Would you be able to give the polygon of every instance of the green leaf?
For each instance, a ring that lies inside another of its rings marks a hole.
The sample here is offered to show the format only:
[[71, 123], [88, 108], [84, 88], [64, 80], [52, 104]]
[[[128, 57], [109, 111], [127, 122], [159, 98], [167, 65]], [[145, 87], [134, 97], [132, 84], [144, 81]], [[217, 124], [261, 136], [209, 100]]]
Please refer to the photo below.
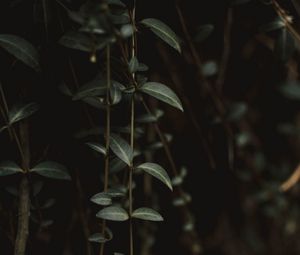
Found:
[[122, 186], [120, 187], [112, 188], [108, 189], [106, 193], [111, 197], [114, 198], [120, 197], [124, 197], [126, 193], [126, 188]]
[[194, 39], [195, 41], [200, 43], [201, 42], [202, 42], [208, 38], [214, 30], [214, 26], [211, 24], [204, 24], [206, 25], [202, 25], [197, 28], [196, 35]]
[[93, 80], [80, 87], [72, 99], [75, 100], [79, 100], [88, 97], [98, 96], [102, 96], [106, 95], [107, 87], [107, 83], [105, 79], [97, 78]]
[[108, 207], [107, 207], [98, 212], [96, 216], [99, 218], [107, 220], [116, 221], [125, 221], [129, 219], [129, 216], [127, 212], [122, 208], [118, 206], [110, 206]]
[[121, 101], [122, 97], [122, 92], [120, 88], [116, 83], [112, 83], [110, 89], [110, 94], [111, 104], [114, 105], [118, 104]]
[[112, 204], [112, 200], [110, 195], [109, 194], [105, 192], [101, 192], [101, 193], [96, 194], [90, 199], [93, 203], [104, 206], [107, 206]]
[[35, 112], [38, 110], [38, 105], [35, 103], [28, 103], [30, 104], [22, 105], [17, 105], [12, 108], [9, 112], [8, 116], [9, 120], [9, 125], [13, 125], [12, 124], [17, 122], [30, 116]]
[[129, 66], [128, 64], [129, 68], [129, 72], [132, 73], [138, 72], [137, 71], [139, 67], [139, 63], [137, 58], [136, 57], [132, 57], [130, 61], [129, 62]]
[[271, 22], [268, 23], [263, 25], [260, 27], [260, 31], [264, 32], [268, 32], [284, 28], [285, 26], [285, 24], [283, 20], [279, 17], [276, 18], [276, 19]]
[[36, 50], [33, 45], [24, 39], [20, 37], [14, 35], [6, 34], [1, 34], [0, 37], [0, 47], [1, 47], [7, 51], [19, 60], [21, 61], [32, 68], [36, 71], [40, 71], [39, 60], [38, 52]]
[[175, 33], [171, 28], [161, 21], [156, 19], [150, 18], [149, 18], [141, 21], [142, 24], [149, 28], [150, 28], [151, 31], [168, 44], [175, 49], [180, 53], [181, 53], [180, 41]]
[[6, 125], [4, 127], [3, 125], [0, 129], [0, 133], [9, 127]]
[[164, 220], [162, 216], [157, 212], [154, 210], [150, 208], [145, 207], [141, 207], [133, 211], [132, 216], [132, 218], [134, 218], [151, 221], [162, 221]]
[[154, 82], [148, 82], [144, 84], [139, 89], [140, 91], [156, 98], [157, 99], [162, 101], [182, 111], [183, 111], [183, 108], [181, 103], [178, 97], [177, 96], [171, 89], [164, 85], [160, 83]]
[[12, 175], [18, 173], [23, 173], [23, 170], [15, 163], [11, 161], [5, 161], [0, 163], [0, 176], [5, 176]]
[[246, 103], [242, 102], [235, 102], [237, 103], [233, 103], [229, 108], [227, 119], [230, 121], [237, 121], [241, 119], [241, 118], [245, 116], [248, 110], [248, 107]]
[[90, 52], [94, 50], [98, 50], [102, 49], [106, 46], [109, 41], [109, 38], [104, 38], [97, 40], [99, 41], [94, 41], [87, 35], [83, 33], [72, 31], [70, 31], [65, 34], [59, 41], [60, 44], [68, 48], [79, 50], [86, 52]]
[[123, 161], [129, 166], [132, 164], [133, 154], [132, 148], [130, 146], [124, 139], [117, 135], [113, 134], [112, 134], [110, 138], [110, 146], [111, 150], [115, 153], [115, 155]]
[[123, 38], [127, 38], [131, 36], [132, 36], [133, 32], [134, 34], [134, 29], [132, 25], [130, 24], [125, 24], [127, 25], [123, 25], [120, 30], [120, 33]]
[[99, 243], [103, 243], [107, 242], [107, 240], [104, 236], [104, 235], [100, 233], [96, 233], [92, 235], [87, 239], [91, 242]]
[[104, 155], [106, 155], [106, 151], [105, 147], [100, 144], [91, 142], [89, 142], [85, 144], [95, 151]]
[[284, 29], [280, 30], [279, 35], [275, 43], [274, 53], [280, 60], [286, 62], [291, 56], [294, 53], [295, 49], [295, 41], [293, 37], [290, 33], [285, 27]]
[[136, 122], [141, 123], [146, 123], [157, 122], [159, 118], [163, 116], [164, 112], [162, 110], [158, 109], [157, 108], [153, 114], [148, 114], [142, 115], [138, 117], [135, 118]]
[[58, 163], [51, 161], [45, 161], [35, 166], [34, 168], [29, 171], [34, 172], [42, 176], [49, 178], [65, 180], [71, 180], [71, 178], [66, 168], [62, 165]]
[[112, 174], [118, 173], [119, 172], [124, 169], [127, 165], [125, 162], [117, 157], [116, 157], [112, 159], [110, 163], [110, 169], [109, 173]]
[[280, 88], [281, 93], [286, 97], [293, 100], [300, 100], [300, 84], [298, 82], [294, 81], [291, 81], [286, 84], [283, 84]]
[[171, 190], [173, 190], [172, 186], [171, 181], [166, 171], [160, 165], [153, 163], [144, 163], [136, 167], [136, 169], [142, 170], [153, 176], [161, 181]]

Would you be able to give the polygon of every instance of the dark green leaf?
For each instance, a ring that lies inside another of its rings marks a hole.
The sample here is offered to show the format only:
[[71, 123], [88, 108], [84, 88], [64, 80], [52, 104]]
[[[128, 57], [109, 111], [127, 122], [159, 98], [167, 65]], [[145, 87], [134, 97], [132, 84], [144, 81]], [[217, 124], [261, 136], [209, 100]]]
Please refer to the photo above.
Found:
[[27, 118], [37, 111], [38, 109], [38, 105], [35, 103], [28, 103], [30, 104], [22, 105], [17, 105], [12, 108], [9, 112], [8, 116], [9, 120], [9, 125], [11, 125], [23, 119]]
[[101, 243], [105, 243], [107, 240], [104, 236], [104, 235], [100, 233], [96, 233], [92, 235], [91, 235], [88, 240], [91, 242]]
[[285, 26], [285, 24], [281, 18], [277, 17], [275, 20], [266, 24], [261, 26], [259, 31], [268, 32], [284, 28]]
[[110, 146], [111, 150], [115, 153], [115, 155], [125, 162], [126, 164], [130, 166], [132, 164], [133, 154], [132, 148], [130, 146], [124, 139], [117, 135], [113, 134], [112, 134], [110, 138]]
[[149, 28], [150, 28], [151, 31], [168, 44], [179, 52], [181, 53], [180, 41], [179, 40], [177, 36], [171, 28], [161, 21], [156, 19], [150, 18], [149, 18], [141, 21], [142, 24]]
[[142, 115], [136, 118], [136, 122], [143, 123], [149, 123], [158, 121], [159, 118], [163, 116], [164, 112], [163, 111], [158, 109], [159, 110], [157, 110], [152, 114], [148, 114]]
[[300, 100], [300, 84], [297, 82], [288, 82], [287, 84], [283, 84], [280, 88], [280, 90], [284, 96], [285, 96], [290, 99], [295, 100]]
[[0, 176], [5, 176], [12, 175], [18, 173], [23, 173], [23, 170], [15, 163], [11, 161], [5, 161], [0, 163]]
[[160, 83], [154, 82], [148, 82], [144, 84], [139, 89], [140, 91], [156, 98], [157, 99], [162, 101], [182, 111], [183, 111], [183, 108], [181, 103], [178, 97], [177, 96], [171, 89], [164, 85]]
[[35, 166], [34, 168], [29, 171], [34, 172], [42, 176], [49, 178], [65, 180], [71, 180], [71, 178], [66, 168], [62, 165], [58, 163], [50, 161], [45, 161]]
[[95, 151], [104, 155], [106, 155], [106, 151], [105, 147], [100, 144], [91, 142], [85, 144]]
[[107, 220], [116, 221], [125, 221], [129, 219], [128, 213], [122, 208], [118, 206], [111, 206], [107, 207], [98, 212], [96, 216], [99, 218]]
[[162, 216], [159, 213], [152, 209], [150, 208], [142, 207], [133, 211], [132, 216], [134, 218], [145, 220], [152, 221], [162, 221], [164, 220]]
[[2, 34], [1, 36], [0, 34], [0, 47], [4, 48], [6, 50], [16, 58], [32, 68], [36, 71], [40, 71], [39, 60], [38, 52], [36, 50], [31, 43], [20, 37], [13, 35], [6, 34]]
[[111, 197], [114, 198], [120, 197], [124, 197], [126, 193], [126, 188], [123, 186], [119, 186], [121, 187], [117, 187], [108, 189], [106, 193]]
[[117, 157], [115, 158], [113, 158], [110, 163], [110, 174], [114, 174], [117, 173], [122, 170], [127, 166], [125, 162]]
[[59, 43], [68, 48], [79, 50], [87, 52], [91, 52], [94, 50], [98, 50], [102, 49], [106, 46], [108, 42], [107, 38], [97, 41], [96, 42], [92, 40], [92, 38], [87, 35], [86, 34], [72, 31], [71, 31], [67, 33], [59, 40]]
[[138, 59], [136, 57], [132, 57], [129, 63], [129, 69], [130, 73], [134, 73], [138, 70], [139, 64]]
[[127, 38], [131, 36], [132, 36], [133, 32], [134, 34], [134, 29], [132, 25], [130, 24], [125, 24], [127, 25], [123, 25], [120, 30], [121, 35], [123, 38]]
[[110, 92], [111, 104], [114, 105], [118, 104], [121, 101], [122, 97], [122, 92], [119, 87], [119, 86], [116, 85], [116, 83], [112, 83], [110, 88]]
[[214, 26], [210, 24], [207, 24], [199, 26], [196, 32], [195, 41], [200, 43], [201, 42], [202, 42], [208, 38], [214, 30]]
[[91, 201], [96, 204], [104, 206], [107, 206], [112, 204], [111, 196], [108, 194], [110, 193], [102, 192], [100, 193], [99, 193], [95, 195], [91, 198]]
[[171, 181], [166, 171], [160, 165], [153, 163], [144, 163], [136, 167], [137, 169], [142, 170], [158, 179], [164, 183], [170, 190], [173, 190], [172, 186]]
[[79, 100], [88, 97], [100, 96], [104, 96], [106, 95], [107, 87], [107, 83], [105, 79], [97, 78], [91, 81], [79, 88], [75, 95], [73, 96], [73, 100]]

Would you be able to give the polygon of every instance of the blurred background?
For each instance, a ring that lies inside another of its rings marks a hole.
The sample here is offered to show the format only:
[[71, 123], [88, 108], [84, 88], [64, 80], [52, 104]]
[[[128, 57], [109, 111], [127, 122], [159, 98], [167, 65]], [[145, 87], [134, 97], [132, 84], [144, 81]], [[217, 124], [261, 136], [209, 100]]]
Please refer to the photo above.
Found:
[[[162, 131], [172, 135], [170, 147], [177, 169], [185, 176], [182, 188], [190, 203], [184, 205], [158, 184], [154, 184], [155, 193], [143, 193], [142, 180], [137, 178], [136, 203], [141, 204], [150, 200], [158, 206], [165, 219], [164, 223], [149, 225], [140, 223], [135, 226], [137, 242], [136, 253], [141, 255], [160, 254], [244, 255], [265, 254], [271, 255], [300, 254], [300, 213], [299, 200], [300, 190], [297, 182], [300, 176], [299, 160], [300, 144], [299, 24], [300, 15], [297, 11], [298, 1], [244, 0], [221, 1], [215, 0], [153, 1], [137, 0], [136, 19], [157, 18], [169, 25], [182, 41], [182, 55], [156, 39], [149, 31], [138, 31], [138, 58], [150, 67], [148, 73], [151, 79], [166, 84], [174, 90], [182, 101], [185, 110], [183, 114], [162, 104], [158, 105], [166, 112], [159, 122]], [[62, 4], [73, 10], [78, 10], [84, 0], [47, 1], [47, 34], [44, 28], [41, 1], [1, 1], [0, 16], [0, 34], [14, 34], [24, 37], [38, 47], [41, 54], [43, 73], [39, 75], [28, 71], [27, 67], [16, 64], [6, 52], [0, 51], [0, 79], [10, 103], [19, 100], [38, 102], [41, 110], [30, 121], [30, 139], [33, 162], [39, 161], [41, 157], [62, 162], [69, 168], [74, 180], [70, 183], [42, 180], [35, 176], [32, 184], [44, 186], [38, 199], [42, 205], [51, 199], [56, 202], [52, 207], [42, 212], [38, 221], [44, 225], [31, 222], [28, 254], [49, 254], [53, 255], [86, 254], [86, 234], [97, 229], [95, 214], [99, 208], [89, 202], [90, 197], [98, 191], [102, 184], [99, 176], [99, 166], [104, 160], [95, 157], [82, 143], [92, 137], [78, 138], [79, 132], [90, 127], [81, 104], [68, 99], [59, 89], [63, 81], [71, 86], [75, 83], [83, 84], [98, 72], [99, 67], [89, 62], [87, 54], [66, 49], [58, 43], [65, 30], [70, 27]], [[18, 181], [17, 176], [0, 179], [0, 250], [2, 255], [12, 254], [14, 230], [16, 225], [16, 198], [11, 194]], [[127, 251], [127, 223], [112, 223], [114, 238], [107, 246], [107, 254]], [[7, 134], [1, 133], [0, 159], [17, 159], [16, 149], [12, 146]], [[168, 168], [169, 162], [162, 148], [155, 152], [153, 157]], [[112, 119], [114, 123], [126, 122], [127, 109], [117, 109], [116, 117]], [[105, 116], [92, 108], [88, 108], [96, 124], [103, 124]], [[153, 108], [157, 107], [157, 101], [147, 101]], [[97, 254], [94, 243], [90, 254]], [[130, 8], [132, 2], [126, 1]]]

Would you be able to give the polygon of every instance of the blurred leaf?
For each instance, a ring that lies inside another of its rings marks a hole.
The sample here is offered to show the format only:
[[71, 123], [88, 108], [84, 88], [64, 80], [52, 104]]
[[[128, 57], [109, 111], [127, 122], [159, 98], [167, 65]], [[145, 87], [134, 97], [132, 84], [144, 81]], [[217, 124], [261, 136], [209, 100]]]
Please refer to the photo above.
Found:
[[133, 35], [134, 31], [134, 29], [132, 25], [130, 24], [125, 24], [127, 25], [123, 25], [120, 30], [120, 33], [123, 38], [127, 38]]
[[153, 163], [144, 163], [136, 167], [136, 169], [142, 170], [158, 179], [164, 183], [170, 190], [173, 190], [172, 186], [171, 181], [167, 173], [160, 165]]
[[95, 151], [101, 154], [106, 155], [106, 151], [105, 147], [100, 144], [91, 142], [89, 142], [85, 144]]
[[159, 100], [164, 102], [182, 111], [183, 111], [183, 108], [179, 98], [177, 96], [171, 89], [164, 85], [160, 83], [154, 82], [148, 82], [144, 84], [138, 89], [142, 92], [154, 97]]
[[101, 77], [93, 80], [80, 87], [73, 97], [72, 99], [75, 100], [79, 100], [88, 97], [100, 96], [104, 96], [106, 95], [107, 87], [107, 83], [105, 79], [102, 79]]
[[20, 37], [13, 35], [5, 34], [1, 34], [0, 37], [0, 46], [11, 54], [16, 58], [32, 68], [36, 71], [40, 71], [39, 58], [38, 53], [32, 44]]
[[0, 176], [6, 176], [15, 174], [19, 173], [23, 173], [23, 170], [15, 163], [11, 161], [5, 161], [0, 163]]
[[99, 218], [107, 220], [116, 221], [125, 221], [129, 219], [128, 213], [122, 208], [118, 206], [111, 206], [107, 207], [98, 212], [96, 216]]
[[288, 30], [285, 28], [281, 30], [280, 29], [279, 35], [275, 43], [274, 53], [281, 61], [286, 62], [291, 56], [294, 53], [295, 49], [295, 40]]
[[153, 114], [146, 114], [136, 117], [136, 122], [141, 123], [147, 123], [156, 122], [160, 119], [159, 118], [163, 116], [164, 112], [162, 110], [158, 109], [156, 109]]
[[268, 23], [261, 26], [259, 30], [263, 32], [268, 32], [284, 28], [285, 27], [285, 23], [283, 21], [280, 17], [276, 17], [276, 19], [271, 22]]
[[139, 64], [138, 59], [136, 57], [132, 57], [129, 62], [129, 71], [130, 73], [134, 73], [138, 70]]
[[150, 28], [151, 31], [168, 44], [175, 49], [180, 53], [181, 53], [180, 41], [179, 40], [177, 36], [171, 28], [161, 21], [156, 19], [150, 18], [149, 18], [141, 21], [142, 24], [149, 28]]
[[141, 220], [156, 221], [163, 221], [163, 218], [159, 213], [152, 209], [150, 208], [142, 207], [133, 211], [132, 216], [132, 218], [143, 219]]
[[282, 94], [286, 97], [293, 100], [300, 100], [300, 84], [296, 81], [290, 81], [285, 84], [284, 84], [279, 88]]
[[87, 52], [91, 52], [94, 50], [98, 50], [102, 49], [106, 46], [109, 41], [109, 39], [108, 38], [104, 38], [100, 40], [96, 41], [93, 41], [93, 39], [87, 35], [83, 33], [72, 31], [70, 31], [65, 34], [59, 41], [59, 43], [68, 48], [79, 50]]
[[244, 117], [248, 110], [248, 105], [243, 102], [237, 102], [230, 105], [228, 113], [227, 118], [229, 121], [238, 121], [243, 117]]
[[12, 108], [9, 112], [8, 117], [9, 121], [9, 125], [11, 125], [23, 119], [27, 118], [37, 111], [38, 109], [38, 105], [35, 103], [28, 103], [30, 104], [22, 105], [17, 105]]
[[204, 24], [206, 25], [202, 25], [197, 28], [196, 34], [194, 38], [195, 41], [199, 43], [203, 42], [205, 40], [211, 35], [214, 30], [214, 26], [211, 24]]
[[218, 67], [215, 61], [209, 61], [205, 63], [204, 64], [202, 68], [202, 72], [203, 76], [208, 77], [215, 75], [216, 75], [218, 71]]
[[115, 198], [120, 197], [124, 197], [126, 193], [126, 188], [124, 187], [114, 187], [116, 188], [112, 188], [108, 189], [106, 193], [111, 197]]
[[100, 243], [104, 243], [108, 240], [104, 237], [104, 235], [100, 233], [96, 233], [92, 235], [91, 235], [88, 240], [91, 242]]
[[29, 171], [34, 172], [42, 176], [49, 178], [65, 180], [71, 180], [71, 178], [66, 168], [62, 165], [58, 163], [51, 161], [46, 161], [37, 165]]
[[118, 173], [118, 172], [122, 170], [127, 166], [125, 162], [117, 157], [115, 158], [113, 158], [110, 162], [110, 169], [109, 173], [112, 174]]
[[133, 157], [133, 152], [131, 147], [130, 146], [124, 139], [117, 135], [113, 134], [112, 134], [110, 138], [110, 147], [114, 154], [122, 160], [129, 166], [131, 165]]

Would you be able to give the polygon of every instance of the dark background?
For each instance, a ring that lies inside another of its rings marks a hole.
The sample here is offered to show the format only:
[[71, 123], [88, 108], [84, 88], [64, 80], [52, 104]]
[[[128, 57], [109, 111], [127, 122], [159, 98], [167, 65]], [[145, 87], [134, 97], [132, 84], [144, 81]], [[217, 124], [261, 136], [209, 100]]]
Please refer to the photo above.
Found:
[[[193, 42], [202, 63], [215, 60], [220, 70], [225, 67], [225, 76], [222, 92], [214, 94], [223, 102], [225, 115], [237, 109], [236, 102], [247, 106], [247, 111], [235, 120], [216, 123], [212, 121], [219, 116], [210, 93], [205, 89], [204, 82], [213, 88], [216, 84], [218, 73], [201, 81], [198, 68], [194, 61], [186, 36], [183, 31], [174, 1], [149, 1], [137, 0], [137, 20], [149, 17], [160, 19], [170, 26], [182, 40], [183, 54], [179, 54], [160, 41], [148, 31], [141, 31], [138, 35], [138, 58], [150, 67], [149, 75], [154, 80], [161, 81], [174, 89], [182, 100], [185, 108], [184, 114], [161, 104], [166, 113], [159, 124], [165, 132], [173, 134], [171, 148], [177, 167], [187, 166], [188, 174], [182, 188], [193, 197], [189, 207], [195, 218], [196, 243], [200, 244], [205, 255], [266, 254], [299, 254], [299, 190], [297, 186], [287, 193], [278, 192], [278, 187], [294, 171], [299, 159], [299, 102], [283, 96], [279, 89], [291, 78], [298, 79], [298, 50], [293, 51], [288, 60], [283, 61], [276, 56], [271, 45], [278, 39], [278, 31], [263, 33], [259, 28], [277, 17], [273, 7], [256, 0], [232, 7], [231, 1], [203, 0], [187, 0], [178, 2], [188, 30], [192, 38], [196, 37], [198, 26], [205, 24], [214, 24], [215, 30], [203, 43]], [[58, 44], [58, 40], [71, 25], [68, 21], [65, 12], [57, 2], [49, 0], [49, 34], [45, 33], [39, 1], [2, 1], [0, 11], [0, 34], [15, 34], [27, 39], [37, 47], [41, 55], [42, 73], [37, 74], [15, 60], [5, 51], [0, 50], [0, 79], [10, 105], [16, 102], [37, 102], [41, 108], [30, 120], [30, 145], [32, 166], [44, 158], [64, 163], [70, 169], [73, 179], [71, 183], [43, 180], [44, 186], [38, 199], [41, 203], [49, 198], [56, 198], [56, 204], [50, 209], [43, 212], [42, 219], [54, 219], [54, 224], [41, 230], [37, 223], [31, 222], [28, 254], [85, 254], [85, 243], [79, 211], [84, 211], [91, 232], [96, 231], [98, 226], [94, 215], [99, 208], [88, 201], [101, 187], [99, 168], [103, 160], [95, 157], [83, 144], [83, 140], [73, 137], [77, 132], [90, 127], [81, 103], [73, 102], [58, 90], [63, 81], [74, 88], [74, 77], [71, 70], [71, 65], [80, 85], [91, 79], [101, 67], [89, 63], [87, 54], [67, 49]], [[181, 230], [183, 224], [177, 209], [172, 206], [172, 197], [165, 188], [155, 184], [156, 193], [166, 222], [158, 224], [153, 254], [193, 254]], [[6, 187], [17, 187], [18, 177], [5, 177], [0, 180], [1, 189], [0, 216], [0, 254], [12, 254], [11, 236], [16, 225], [16, 198], [6, 192]], [[117, 251], [127, 253], [127, 223], [112, 223], [114, 238], [107, 246], [107, 255]], [[0, 133], [0, 159], [18, 160], [16, 148], [5, 133]], [[224, 45], [224, 34], [229, 7], [232, 12], [230, 43]], [[127, 123], [128, 107], [117, 109], [113, 123]], [[87, 106], [96, 125], [103, 124], [105, 114]], [[292, 4], [281, 1], [282, 6], [294, 17], [296, 30], [299, 18]], [[235, 139], [238, 135], [245, 133], [250, 134], [250, 140], [243, 146], [238, 146]], [[161, 149], [154, 157], [167, 167], [169, 162]], [[81, 1], [65, 1], [68, 8], [76, 10], [81, 6]], [[224, 49], [229, 49], [229, 58], [225, 66], [221, 64]], [[137, 204], [143, 204], [143, 195], [139, 189], [135, 193]], [[280, 132], [282, 124], [288, 124], [294, 132]], [[234, 162], [229, 162], [228, 153], [234, 153]], [[208, 154], [213, 158], [214, 167], [209, 163]], [[33, 176], [32, 184], [42, 179]], [[138, 223], [135, 227], [136, 231], [142, 225]], [[137, 253], [141, 242], [137, 241]], [[137, 178], [137, 185], [143, 183]]]

